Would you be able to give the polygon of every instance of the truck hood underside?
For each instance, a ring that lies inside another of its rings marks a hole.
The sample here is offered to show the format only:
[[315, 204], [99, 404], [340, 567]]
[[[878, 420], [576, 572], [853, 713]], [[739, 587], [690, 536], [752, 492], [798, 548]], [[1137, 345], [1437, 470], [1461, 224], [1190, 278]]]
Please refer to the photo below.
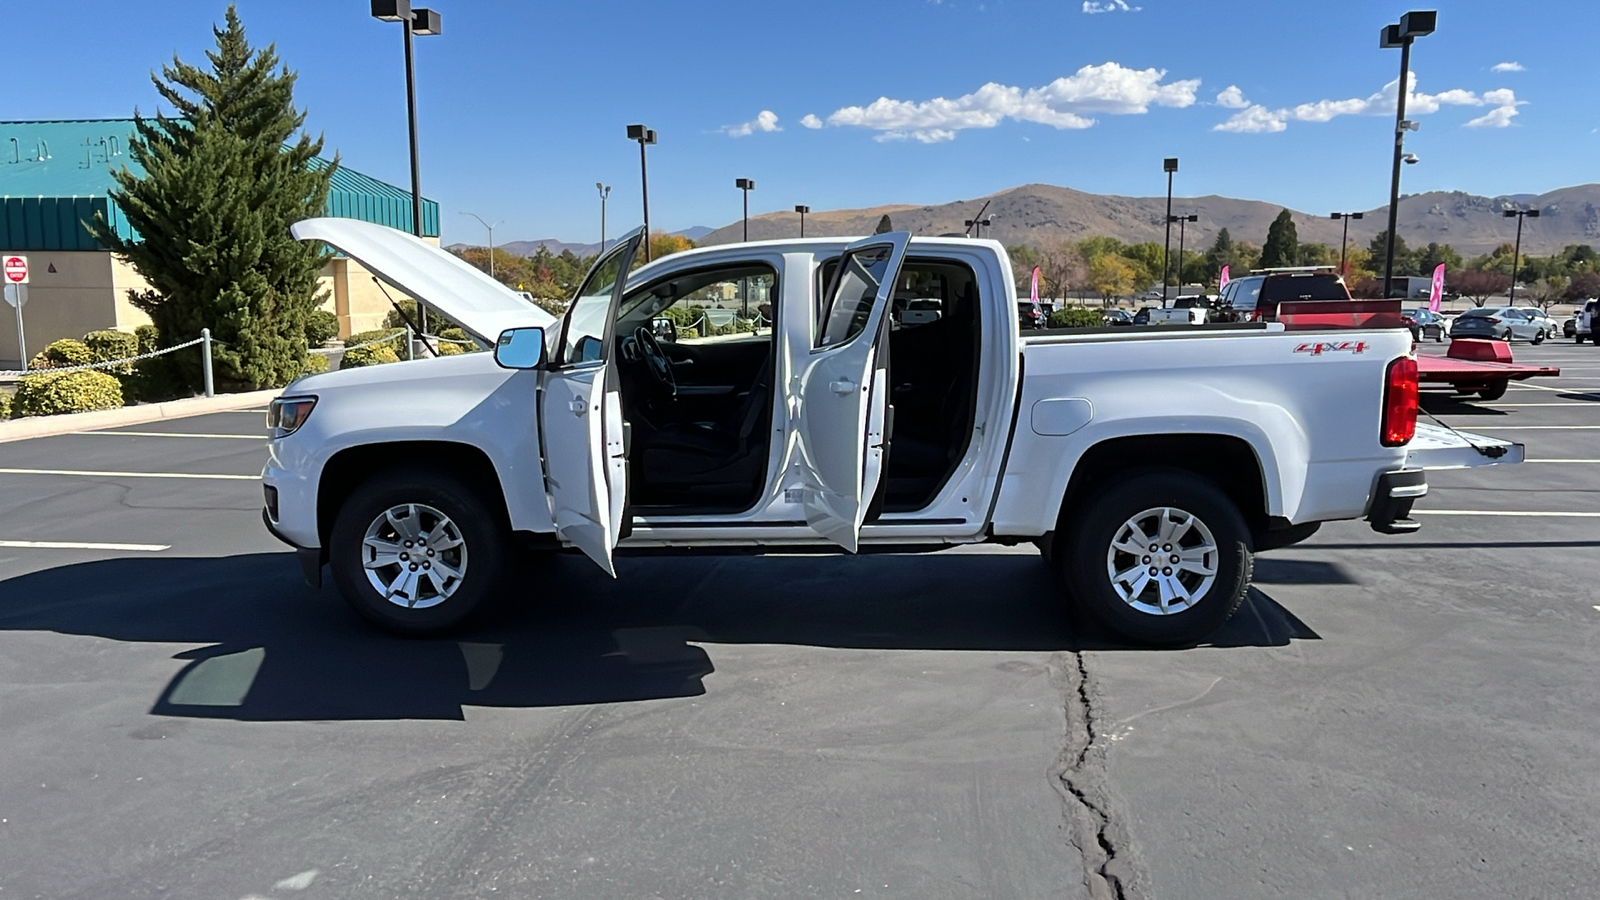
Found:
[[531, 326], [549, 327], [556, 319], [504, 285], [454, 255], [412, 235], [388, 227], [353, 219], [325, 217], [303, 220], [291, 226], [291, 235], [300, 240], [322, 241], [362, 264], [378, 278], [454, 321], [476, 337], [492, 345], [504, 329]]

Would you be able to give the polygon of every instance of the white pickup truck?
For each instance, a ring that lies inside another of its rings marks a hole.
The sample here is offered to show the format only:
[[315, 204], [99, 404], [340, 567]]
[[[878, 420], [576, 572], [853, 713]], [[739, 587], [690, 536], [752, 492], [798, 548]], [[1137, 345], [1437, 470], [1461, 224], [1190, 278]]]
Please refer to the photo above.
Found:
[[[464, 328], [493, 351], [319, 374], [296, 381], [272, 404], [264, 518], [270, 531], [297, 549], [307, 580], [319, 585], [324, 565], [355, 610], [390, 631], [428, 634], [457, 624], [498, 587], [514, 553], [576, 548], [613, 575], [616, 556], [631, 549], [804, 547], [906, 552], [982, 542], [1035, 543], [1064, 577], [1066, 596], [1130, 641], [1167, 645], [1198, 642], [1236, 611], [1250, 583], [1253, 553], [1302, 541], [1324, 521], [1365, 517], [1381, 532], [1411, 531], [1410, 505], [1427, 491], [1423, 469], [1521, 461], [1521, 446], [1416, 424], [1418, 381], [1406, 330], [1287, 331], [1276, 321], [1154, 330], [1103, 327], [1019, 336], [1011, 263], [996, 241], [884, 234], [851, 242], [829, 238], [749, 243], [691, 250], [633, 267], [639, 232], [617, 242], [591, 271], [560, 322], [453, 256], [399, 231], [347, 219], [311, 219], [294, 226], [296, 237], [330, 244]], [[650, 324], [671, 306], [729, 293], [769, 297], [773, 326], [748, 333], [657, 335]], [[938, 318], [901, 321], [892, 302], [897, 290], [941, 300]]]

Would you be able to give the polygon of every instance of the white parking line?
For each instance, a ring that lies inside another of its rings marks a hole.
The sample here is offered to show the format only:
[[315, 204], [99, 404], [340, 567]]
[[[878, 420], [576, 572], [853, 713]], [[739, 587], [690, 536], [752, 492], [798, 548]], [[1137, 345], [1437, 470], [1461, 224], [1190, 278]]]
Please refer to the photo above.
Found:
[[258, 480], [260, 475], [209, 474], [189, 473], [162, 473], [107, 471], [7, 468], [0, 468], [0, 474], [124, 478], [196, 479], [203, 480]]
[[1544, 403], [1480, 403], [1475, 405], [1496, 409], [1507, 408], [1523, 408], [1546, 407], [1572, 408], [1583, 405], [1586, 401], [1566, 401], [1568, 402]]
[[1556, 459], [1524, 459], [1523, 463], [1552, 464], [1600, 464], [1600, 459]]
[[0, 540], [0, 548], [27, 549], [51, 549], [144, 552], [160, 552], [170, 549], [170, 545], [117, 543], [34, 541]]
[[1487, 431], [1520, 430], [1600, 430], [1600, 425], [1502, 425], [1485, 423], [1484, 425], [1472, 426]]
[[1600, 512], [1580, 511], [1525, 511], [1479, 510], [1427, 509], [1412, 509], [1411, 515], [1458, 516], [1514, 517], [1559, 517], [1600, 518]]
[[65, 434], [74, 435], [133, 436], [140, 437], [173, 438], [237, 439], [258, 441], [268, 439], [263, 435], [246, 435], [215, 433], [152, 432], [136, 431], [73, 431]]

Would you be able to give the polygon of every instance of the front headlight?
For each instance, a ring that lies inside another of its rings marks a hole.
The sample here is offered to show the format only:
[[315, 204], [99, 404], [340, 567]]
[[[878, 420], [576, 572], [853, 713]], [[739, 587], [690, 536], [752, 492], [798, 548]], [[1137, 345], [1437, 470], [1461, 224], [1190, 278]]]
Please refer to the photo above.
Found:
[[316, 404], [317, 397], [280, 397], [271, 402], [267, 415], [267, 423], [270, 437], [276, 439], [292, 434], [303, 424]]

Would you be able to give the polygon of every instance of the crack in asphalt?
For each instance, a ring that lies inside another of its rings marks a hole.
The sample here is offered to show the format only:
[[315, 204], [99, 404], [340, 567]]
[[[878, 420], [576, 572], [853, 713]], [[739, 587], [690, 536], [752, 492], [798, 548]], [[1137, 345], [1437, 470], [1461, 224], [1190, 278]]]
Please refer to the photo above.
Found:
[[1142, 900], [1149, 895], [1142, 872], [1132, 857], [1123, 819], [1115, 814], [1105, 770], [1105, 745], [1096, 733], [1095, 685], [1090, 677], [1083, 651], [1058, 655], [1051, 665], [1052, 675], [1063, 695], [1067, 728], [1062, 752], [1051, 774], [1052, 785], [1063, 797], [1070, 839], [1080, 855], [1084, 869], [1084, 884], [1093, 900]]

